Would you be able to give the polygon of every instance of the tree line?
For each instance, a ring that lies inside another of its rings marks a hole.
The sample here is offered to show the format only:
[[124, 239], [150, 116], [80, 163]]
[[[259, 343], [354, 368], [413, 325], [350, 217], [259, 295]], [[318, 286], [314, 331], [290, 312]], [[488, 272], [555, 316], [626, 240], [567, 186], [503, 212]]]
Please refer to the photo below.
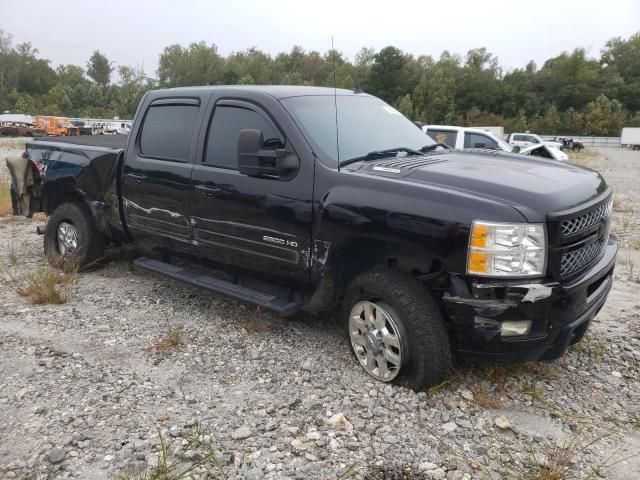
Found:
[[445, 51], [437, 58], [427, 55], [414, 56], [391, 46], [380, 49], [362, 48], [352, 61], [339, 51], [306, 51], [299, 46], [273, 56], [254, 47], [225, 56], [220, 54], [216, 46], [200, 42], [184, 46], [176, 44], [166, 47], [160, 55], [155, 79], [140, 70], [126, 65], [117, 66], [99, 51], [95, 51], [84, 65], [60, 65], [54, 70], [30, 43], [13, 44], [12, 37], [0, 30], [0, 111], [98, 118], [131, 118], [142, 95], [149, 89], [195, 85], [240, 84], [279, 84], [333, 86], [353, 88], [357, 83], [364, 91], [382, 98], [413, 120], [431, 124], [454, 124], [468, 126], [504, 126], [506, 131], [533, 131], [544, 134], [617, 136], [623, 126], [640, 126], [640, 32], [626, 38], [614, 38], [608, 41], [598, 58], [590, 58], [582, 47], [550, 58], [540, 68], [532, 61], [522, 68], [505, 71], [496, 57], [484, 48], [471, 49], [463, 56]]

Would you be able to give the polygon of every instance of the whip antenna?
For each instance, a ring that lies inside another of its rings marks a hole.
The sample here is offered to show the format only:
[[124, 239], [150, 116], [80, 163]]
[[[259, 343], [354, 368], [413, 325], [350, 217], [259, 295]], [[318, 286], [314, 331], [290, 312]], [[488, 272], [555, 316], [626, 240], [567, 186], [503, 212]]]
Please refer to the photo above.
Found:
[[332, 64], [333, 72], [333, 77], [334, 99], [335, 118], [336, 130], [336, 146], [337, 152], [338, 170], [340, 170], [340, 162], [339, 139], [338, 117], [337, 96], [336, 77], [335, 56], [334, 41], [332, 36], [331, 39]]

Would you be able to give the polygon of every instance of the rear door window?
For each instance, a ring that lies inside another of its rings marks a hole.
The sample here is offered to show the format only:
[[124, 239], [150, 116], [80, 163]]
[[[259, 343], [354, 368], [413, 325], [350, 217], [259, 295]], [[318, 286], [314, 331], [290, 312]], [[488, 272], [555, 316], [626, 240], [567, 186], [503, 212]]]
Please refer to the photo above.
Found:
[[140, 136], [139, 145], [141, 156], [184, 162], [188, 160], [189, 150], [199, 108], [197, 104], [160, 104], [156, 106], [152, 104], [146, 112]]
[[256, 129], [262, 132], [265, 143], [281, 142], [280, 137], [269, 122], [260, 114], [247, 108], [226, 105], [216, 107], [209, 129], [204, 159], [204, 163], [223, 168], [238, 169], [237, 156], [237, 146], [240, 130], [245, 129]]
[[436, 129], [428, 129], [427, 134], [432, 139], [437, 143], [442, 143], [447, 145], [453, 148], [456, 148], [457, 131], [450, 130]]

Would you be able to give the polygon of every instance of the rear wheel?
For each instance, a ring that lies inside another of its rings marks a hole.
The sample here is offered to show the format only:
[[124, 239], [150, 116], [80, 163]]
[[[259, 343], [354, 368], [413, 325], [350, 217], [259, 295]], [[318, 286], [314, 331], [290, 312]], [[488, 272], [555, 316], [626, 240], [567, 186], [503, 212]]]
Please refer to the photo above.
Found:
[[448, 377], [450, 366], [450, 345], [443, 314], [437, 302], [419, 282], [409, 275], [398, 270], [363, 273], [353, 281], [347, 290], [344, 303], [347, 335], [353, 353], [365, 371], [378, 380], [385, 382], [395, 382], [417, 391], [441, 382]]
[[66, 203], [59, 206], [48, 219], [44, 240], [44, 248], [45, 254], [50, 264], [66, 271], [77, 269], [85, 269], [95, 265], [98, 260], [103, 257], [105, 244], [103, 235], [96, 229], [91, 213], [86, 205], [79, 203]]

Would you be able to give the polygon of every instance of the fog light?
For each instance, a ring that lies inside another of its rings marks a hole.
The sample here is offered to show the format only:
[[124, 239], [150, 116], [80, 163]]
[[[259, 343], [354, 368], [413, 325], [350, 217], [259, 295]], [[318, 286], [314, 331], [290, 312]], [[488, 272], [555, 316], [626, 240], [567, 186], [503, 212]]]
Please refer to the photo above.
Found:
[[531, 331], [532, 324], [531, 320], [526, 320], [522, 321], [506, 321], [502, 322], [501, 327], [501, 336], [505, 337], [514, 336], [525, 335], [530, 333]]

